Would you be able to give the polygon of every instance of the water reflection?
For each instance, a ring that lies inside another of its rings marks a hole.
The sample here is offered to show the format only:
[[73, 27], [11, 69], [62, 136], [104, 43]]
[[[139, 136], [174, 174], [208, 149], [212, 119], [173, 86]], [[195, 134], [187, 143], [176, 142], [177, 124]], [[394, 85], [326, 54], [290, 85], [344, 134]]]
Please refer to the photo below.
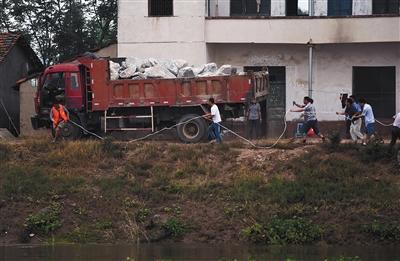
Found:
[[247, 260], [250, 256], [257, 260], [277, 260], [281, 261], [290, 260], [319, 261], [327, 259], [334, 259], [340, 256], [353, 257], [357, 256], [364, 261], [382, 261], [389, 260], [393, 261], [400, 260], [400, 249], [398, 246], [374, 247], [317, 247], [313, 246], [299, 247], [262, 247], [231, 245], [223, 245], [219, 246], [192, 244], [142, 244], [137, 246], [127, 245], [68, 245], [46, 246], [27, 246], [23, 245], [15, 246], [4, 246], [0, 247], [0, 260], [15, 261], [35, 260], [46, 261], [54, 260], [61, 261], [124, 261], [129, 260], [142, 261], [165, 260], [177, 261], [190, 260]]

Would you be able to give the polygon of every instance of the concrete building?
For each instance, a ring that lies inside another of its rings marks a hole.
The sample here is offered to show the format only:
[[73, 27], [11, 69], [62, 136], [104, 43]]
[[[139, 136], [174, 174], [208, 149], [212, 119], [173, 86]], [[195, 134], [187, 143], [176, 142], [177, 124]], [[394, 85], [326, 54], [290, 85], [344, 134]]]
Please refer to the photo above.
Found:
[[[300, 102], [303, 96], [309, 95], [313, 97], [318, 111], [318, 119], [329, 124], [340, 120], [334, 112], [341, 110], [340, 94], [353, 94], [367, 98], [374, 108], [377, 118], [388, 119], [400, 109], [400, 31], [399, 0], [207, 0], [120, 0], [119, 7], [118, 56], [123, 57], [128, 56], [164, 58], [183, 58], [194, 64], [200, 64], [213, 61], [220, 65], [229, 64], [248, 70], [258, 70], [266, 65], [270, 68], [271, 92], [267, 103], [268, 133], [273, 136], [280, 132], [282, 119], [288, 109], [292, 107], [292, 101]], [[291, 113], [286, 116], [289, 121], [297, 118], [298, 114]]]
[[[20, 96], [16, 82], [22, 78], [27, 77], [31, 72], [39, 70], [42, 68], [42, 63], [31, 48], [26, 40], [20, 34], [10, 33], [0, 33], [0, 128], [6, 128], [16, 136], [20, 134]], [[33, 105], [33, 97], [31, 102]]]

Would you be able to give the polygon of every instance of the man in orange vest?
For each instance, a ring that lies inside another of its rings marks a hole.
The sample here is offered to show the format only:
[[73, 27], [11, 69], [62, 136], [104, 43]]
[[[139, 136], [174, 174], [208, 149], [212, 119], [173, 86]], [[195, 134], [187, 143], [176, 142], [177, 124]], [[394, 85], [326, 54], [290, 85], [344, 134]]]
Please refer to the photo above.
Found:
[[67, 109], [62, 105], [57, 103], [55, 103], [52, 108], [50, 114], [50, 118], [53, 123], [53, 127], [55, 131], [54, 143], [57, 139], [59, 137], [61, 133], [61, 129], [66, 122], [68, 122], [69, 118], [69, 114]]

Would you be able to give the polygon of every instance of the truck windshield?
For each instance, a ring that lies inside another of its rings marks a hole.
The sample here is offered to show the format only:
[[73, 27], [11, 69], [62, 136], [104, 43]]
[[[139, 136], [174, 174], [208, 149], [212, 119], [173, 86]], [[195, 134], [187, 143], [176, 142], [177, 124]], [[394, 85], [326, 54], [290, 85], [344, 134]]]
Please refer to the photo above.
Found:
[[65, 99], [65, 77], [64, 73], [60, 72], [58, 73], [51, 73], [45, 76], [43, 87], [41, 91], [41, 102], [43, 106], [47, 107], [51, 107], [55, 102], [59, 103], [63, 103]]
[[65, 74], [61, 72], [59, 73], [52, 73], [47, 75], [45, 80], [44, 83], [43, 88], [44, 88], [48, 90], [64, 90], [65, 86], [64, 75]]

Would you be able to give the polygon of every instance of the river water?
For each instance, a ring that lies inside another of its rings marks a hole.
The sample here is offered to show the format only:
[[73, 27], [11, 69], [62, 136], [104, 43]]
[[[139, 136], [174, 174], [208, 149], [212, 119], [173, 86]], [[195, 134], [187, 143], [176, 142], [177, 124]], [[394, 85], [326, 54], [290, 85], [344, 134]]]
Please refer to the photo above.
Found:
[[30, 245], [0, 246], [0, 260], [15, 261], [81, 261], [125, 261], [129, 260], [142, 261], [171, 261], [196, 260], [200, 261], [205, 260], [218, 260], [229, 261], [238, 260], [299, 261], [323, 261], [327, 259], [336, 261], [340, 257], [346, 257], [345, 261], [400, 261], [400, 246], [369, 246], [341, 247], [325, 246], [327, 247], [313, 246], [271, 247], [232, 245], [174, 244], [141, 244], [139, 245], [54, 245], [56, 246]]

